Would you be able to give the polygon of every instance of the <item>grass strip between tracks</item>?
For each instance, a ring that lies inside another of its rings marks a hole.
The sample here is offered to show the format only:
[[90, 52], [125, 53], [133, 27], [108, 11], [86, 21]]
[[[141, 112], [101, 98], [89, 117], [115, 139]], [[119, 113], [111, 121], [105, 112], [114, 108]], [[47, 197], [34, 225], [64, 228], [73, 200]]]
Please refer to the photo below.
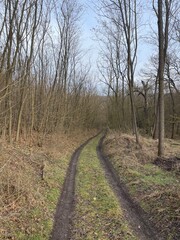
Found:
[[83, 240], [87, 239], [91, 240], [96, 239], [100, 240], [101, 239], [105, 240], [108, 239], [124, 239], [122, 240], [131, 239], [131, 240], [136, 239], [133, 235], [127, 223], [124, 219], [122, 211], [116, 198], [105, 177], [105, 174], [96, 153], [96, 147], [99, 140], [99, 136], [90, 142], [81, 153], [78, 165], [78, 169], [76, 181], [76, 203], [72, 227], [72, 239]]

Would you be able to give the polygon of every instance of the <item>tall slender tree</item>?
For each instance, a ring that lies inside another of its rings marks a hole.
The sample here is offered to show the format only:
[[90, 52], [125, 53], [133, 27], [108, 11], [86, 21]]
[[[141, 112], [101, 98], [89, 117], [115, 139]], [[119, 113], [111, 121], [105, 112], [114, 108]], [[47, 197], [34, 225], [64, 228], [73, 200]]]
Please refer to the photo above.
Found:
[[163, 26], [163, 9], [162, 0], [158, 0], [158, 28], [159, 46], [159, 67], [158, 71], [159, 83], [159, 134], [158, 151], [158, 155], [161, 156], [164, 154], [164, 56], [164, 45]]

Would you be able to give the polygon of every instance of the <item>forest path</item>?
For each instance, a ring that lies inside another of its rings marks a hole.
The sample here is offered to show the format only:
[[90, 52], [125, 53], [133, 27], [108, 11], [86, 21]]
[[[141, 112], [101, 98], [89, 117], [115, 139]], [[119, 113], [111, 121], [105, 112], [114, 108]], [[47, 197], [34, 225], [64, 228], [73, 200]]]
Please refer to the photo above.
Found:
[[[106, 220], [110, 222], [101, 222], [101, 216], [104, 217], [101, 213], [95, 211], [94, 216], [98, 216], [98, 224], [100, 220], [99, 231], [105, 231], [103, 235], [99, 234], [100, 238], [97, 235], [98, 229], [94, 230], [95, 235], [90, 235], [84, 229], [87, 227], [83, 225], [83, 232], [81, 228], [81, 221], [83, 221], [84, 214], [87, 210], [82, 210], [82, 216], [74, 217], [74, 211], [76, 207], [75, 194], [75, 185], [77, 166], [78, 160], [83, 149], [87, 144], [87, 147], [92, 143], [88, 144], [92, 138], [87, 141], [83, 144], [73, 153], [67, 173], [63, 188], [57, 207], [54, 220], [54, 224], [50, 240], [87, 239], [128, 239], [151, 240], [159, 240], [163, 238], [159, 237], [149, 221], [147, 217], [140, 207], [132, 200], [126, 188], [117, 177], [113, 167], [107, 158], [103, 156], [102, 146], [103, 140], [105, 135], [96, 138], [96, 145], [94, 145], [94, 151], [96, 155], [95, 161], [99, 164], [101, 173], [97, 169], [93, 169], [91, 173], [93, 176], [93, 172], [98, 172], [98, 176], [103, 174], [104, 182], [105, 183], [100, 182], [98, 187], [97, 178], [96, 183], [97, 194], [100, 194], [101, 190], [97, 188], [102, 187], [104, 183], [107, 185], [107, 191], [113, 190], [113, 196], [118, 202], [118, 207], [123, 214], [122, 219], [117, 223], [115, 218], [116, 226], [115, 225], [116, 231], [122, 231], [114, 233], [117, 235], [108, 235], [103, 225], [111, 226], [113, 219]], [[97, 229], [96, 219], [92, 220], [88, 223], [88, 215], [84, 224], [89, 228], [92, 222]], [[129, 232], [124, 230], [123, 222], [127, 222], [134, 235]], [[93, 158], [92, 149], [89, 148], [88, 155]], [[107, 194], [110, 198], [107, 203], [111, 202], [112, 195], [108, 192]], [[93, 165], [88, 164], [92, 169], [96, 163], [92, 161], [92, 162]], [[93, 180], [96, 176], [88, 181], [93, 185]], [[75, 226], [74, 222], [79, 221], [79, 226]], [[91, 203], [88, 195], [88, 205], [91, 205]], [[80, 201], [83, 206], [83, 198]], [[89, 195], [94, 195], [91, 191]], [[85, 165], [88, 163], [83, 160]], [[92, 216], [93, 209], [92, 207], [91, 214]], [[108, 206], [106, 206], [108, 214]], [[75, 214], [79, 214], [76, 210]], [[85, 169], [89, 172], [91, 170]], [[118, 227], [119, 222], [121, 226]], [[85, 201], [87, 204], [87, 198]], [[111, 213], [112, 209], [110, 209]], [[123, 225], [123, 229], [121, 229]]]
[[64, 240], [69, 239], [70, 229], [71, 220], [74, 206], [75, 186], [75, 180], [77, 163], [81, 152], [85, 145], [87, 145], [90, 140], [95, 137], [92, 137], [89, 139], [79, 147], [75, 150], [71, 157], [71, 160], [67, 171], [65, 180], [63, 186], [63, 187], [57, 206], [54, 218], [54, 223], [52, 231], [50, 238], [52, 240]]
[[97, 147], [97, 155], [101, 162], [101, 164], [105, 172], [105, 175], [109, 183], [118, 199], [123, 212], [125, 218], [128, 222], [132, 229], [134, 234], [138, 237], [139, 240], [163, 240], [164, 238], [158, 234], [157, 230], [149, 220], [148, 217], [141, 207], [132, 199], [125, 185], [118, 176], [113, 166], [109, 160], [108, 157], [103, 154], [102, 146], [105, 136], [104, 134], [101, 138]]

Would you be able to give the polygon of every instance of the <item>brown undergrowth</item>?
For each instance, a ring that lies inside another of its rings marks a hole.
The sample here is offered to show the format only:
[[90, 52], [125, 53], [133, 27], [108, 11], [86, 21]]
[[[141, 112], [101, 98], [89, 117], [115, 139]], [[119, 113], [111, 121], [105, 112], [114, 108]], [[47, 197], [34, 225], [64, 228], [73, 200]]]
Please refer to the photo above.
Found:
[[53, 216], [58, 198], [63, 184], [64, 179], [71, 155], [74, 149], [96, 132], [94, 131], [89, 132], [75, 131], [70, 134], [59, 133], [51, 135], [47, 135], [41, 142], [39, 136], [35, 135], [30, 139], [17, 144], [10, 145], [3, 141], [0, 142], [0, 213], [0, 239], [48, 239], [52, 226], [53, 220]]
[[[180, 209], [180, 186], [179, 169], [178, 167], [169, 172], [153, 164], [154, 160], [158, 157], [156, 156], [157, 150], [157, 141], [141, 137], [142, 149], [141, 149], [136, 145], [134, 137], [128, 134], [122, 134], [118, 132], [110, 131], [105, 140], [104, 145], [104, 150], [107, 156], [109, 157], [121, 179], [127, 186], [131, 195], [149, 215], [152, 222], [156, 225], [158, 229], [164, 236], [164, 238], [168, 240], [173, 239], [173, 240], [180, 239], [180, 227], [179, 223]], [[179, 158], [180, 154], [180, 142], [167, 139], [165, 145], [166, 158], [171, 158], [175, 156]]]

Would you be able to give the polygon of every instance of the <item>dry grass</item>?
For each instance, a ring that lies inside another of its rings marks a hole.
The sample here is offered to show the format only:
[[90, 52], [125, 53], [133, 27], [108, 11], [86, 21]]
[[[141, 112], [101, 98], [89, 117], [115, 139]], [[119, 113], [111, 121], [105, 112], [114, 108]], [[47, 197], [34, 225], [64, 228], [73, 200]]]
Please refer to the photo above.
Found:
[[39, 136], [35, 135], [31, 139], [24, 141], [22, 139], [21, 143], [10, 146], [5, 142], [1, 141], [0, 144], [1, 151], [0, 152], [0, 239], [47, 239], [52, 226], [53, 214], [62, 185], [71, 155], [74, 149], [82, 143], [86, 139], [93, 135], [93, 131], [89, 132], [83, 132], [77, 131], [70, 134], [59, 133], [52, 135], [47, 135], [41, 142]]
[[[109, 143], [109, 147], [110, 147], [109, 151], [110, 155], [112, 153], [113, 155], [113, 151], [116, 151], [116, 148], [121, 149], [121, 153], [124, 153], [125, 158], [127, 155], [126, 153], [128, 153], [128, 158], [132, 156], [134, 159], [134, 154], [138, 160], [139, 161], [143, 163], [146, 163], [154, 161], [154, 160], [157, 156], [157, 144], [158, 144], [157, 140], [153, 140], [152, 138], [147, 138], [140, 136], [140, 141], [142, 145], [142, 149], [138, 148], [138, 147], [135, 142], [135, 137], [129, 134], [125, 134], [120, 132], [111, 131], [111, 134], [109, 134], [107, 140], [106, 138], [106, 143]], [[180, 156], [180, 141], [168, 139], [165, 139], [165, 151], [166, 157], [179, 156]], [[112, 145], [112, 150], [111, 148]]]
[[[144, 210], [150, 214], [151, 219], [158, 228], [166, 237], [165, 239], [180, 239], [179, 225], [180, 207], [179, 198], [180, 200], [180, 188], [179, 184], [180, 180], [178, 173], [178, 168], [170, 172], [165, 171], [154, 165], [152, 163], [157, 156], [157, 141], [141, 137], [142, 149], [141, 149], [136, 145], [134, 137], [128, 134], [123, 134], [116, 132], [110, 132], [107, 137], [104, 144], [106, 153], [111, 160], [121, 178], [126, 184], [128, 187], [130, 192], [134, 198], [144, 209]], [[180, 150], [179, 146], [180, 142], [167, 139], [165, 145], [166, 157], [180, 156]]]

